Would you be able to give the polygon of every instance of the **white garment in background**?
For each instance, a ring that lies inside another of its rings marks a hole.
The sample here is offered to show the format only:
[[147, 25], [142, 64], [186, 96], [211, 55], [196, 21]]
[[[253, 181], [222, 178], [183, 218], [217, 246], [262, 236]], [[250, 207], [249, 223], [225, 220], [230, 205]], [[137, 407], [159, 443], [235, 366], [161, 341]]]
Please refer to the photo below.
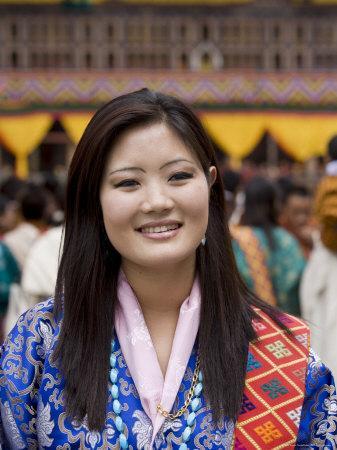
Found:
[[30, 296], [36, 297], [36, 302], [40, 301], [54, 294], [58, 268], [62, 234], [62, 226], [58, 226], [47, 231], [34, 243], [28, 254], [22, 271], [21, 286], [25, 293]]
[[21, 269], [25, 262], [26, 257], [34, 241], [38, 238], [40, 234], [40, 230], [35, 226], [27, 222], [23, 222], [19, 224], [18, 223], [17, 227], [4, 235], [3, 240], [5, 242], [16, 259]]
[[337, 161], [334, 160], [334, 161], [329, 162], [326, 166], [326, 174], [329, 176], [337, 176]]
[[27, 255], [23, 268], [21, 281], [21, 285], [13, 284], [11, 287], [8, 307], [4, 322], [4, 330], [6, 335], [9, 333], [17, 321], [20, 315], [40, 301], [46, 299], [54, 294], [55, 287], [59, 263], [59, 258], [62, 236], [62, 227], [60, 226], [51, 229], [44, 233], [35, 241]]
[[322, 360], [331, 370], [334, 375], [337, 376], [337, 255], [326, 248], [323, 244], [319, 243], [314, 249], [311, 255], [303, 275], [300, 292], [300, 296], [302, 316], [307, 321], [311, 331], [311, 346], [320, 356]]

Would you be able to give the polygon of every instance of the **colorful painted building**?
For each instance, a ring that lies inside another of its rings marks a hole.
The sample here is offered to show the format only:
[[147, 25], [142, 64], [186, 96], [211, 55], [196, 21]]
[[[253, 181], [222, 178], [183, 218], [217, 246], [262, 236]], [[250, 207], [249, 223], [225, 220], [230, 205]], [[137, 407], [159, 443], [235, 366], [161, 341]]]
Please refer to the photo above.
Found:
[[115, 96], [144, 86], [176, 95], [194, 105], [215, 143], [233, 158], [239, 160], [250, 154], [266, 133], [292, 158], [301, 162], [324, 153], [327, 141], [337, 130], [337, 0], [213, 0], [205, 2], [197, 0], [119, 0], [67, 0], [0, 0], [0, 136], [2, 165], [13, 162], [19, 175], [25, 176], [31, 171], [65, 165], [88, 120], [97, 107]]

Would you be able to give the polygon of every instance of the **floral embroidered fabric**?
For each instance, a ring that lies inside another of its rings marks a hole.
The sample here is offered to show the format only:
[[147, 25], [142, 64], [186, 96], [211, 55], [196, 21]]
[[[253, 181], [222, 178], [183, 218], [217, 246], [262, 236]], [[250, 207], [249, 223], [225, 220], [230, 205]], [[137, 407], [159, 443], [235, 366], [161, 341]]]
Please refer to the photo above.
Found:
[[[64, 381], [57, 368], [51, 361], [51, 352], [59, 334], [59, 324], [55, 322], [52, 312], [53, 301], [49, 300], [39, 304], [21, 317], [1, 349], [0, 364], [0, 449], [35, 449], [39, 448], [64, 449], [74, 448], [91, 449], [111, 449], [118, 448], [117, 441], [119, 434], [114, 425], [111, 395], [108, 401], [105, 427], [102, 433], [90, 432], [85, 418], [82, 422], [71, 421], [66, 417], [64, 407]], [[302, 409], [293, 413], [299, 428], [297, 444], [298, 448], [318, 448], [332, 449], [337, 448], [337, 396], [332, 374], [319, 360], [311, 351], [309, 358], [306, 379], [306, 393]], [[142, 407], [138, 394], [120, 349], [119, 342], [116, 341], [117, 366], [119, 370], [120, 396], [123, 420], [126, 424], [129, 449], [149, 449], [152, 438], [152, 424]], [[189, 448], [198, 449], [229, 449], [233, 441], [234, 423], [225, 419], [216, 424], [212, 423], [212, 413], [202, 397], [202, 406], [197, 412], [196, 424], [189, 442]], [[172, 421], [166, 420], [154, 439], [153, 449], [177, 449], [181, 443], [181, 433], [186, 423], [186, 416]], [[184, 398], [190, 386], [196, 361], [196, 353], [193, 349], [173, 409], [179, 408], [184, 402]], [[255, 362], [249, 359], [247, 369], [252, 370]]]

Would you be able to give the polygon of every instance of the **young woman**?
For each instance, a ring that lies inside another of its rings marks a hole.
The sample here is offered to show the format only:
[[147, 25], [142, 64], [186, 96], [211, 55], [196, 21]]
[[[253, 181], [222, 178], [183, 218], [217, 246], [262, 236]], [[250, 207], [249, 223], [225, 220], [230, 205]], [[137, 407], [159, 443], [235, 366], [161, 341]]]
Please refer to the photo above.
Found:
[[336, 394], [331, 373], [307, 348], [308, 329], [301, 321], [280, 313], [251, 295], [240, 280], [235, 265], [228, 228], [225, 222], [223, 190], [210, 143], [199, 121], [187, 107], [176, 99], [144, 89], [115, 99], [98, 111], [86, 129], [72, 160], [68, 181], [64, 247], [59, 272], [55, 298], [40, 304], [22, 316], [3, 346], [0, 371], [2, 435], [4, 448], [95, 448], [162, 449], [293, 448], [295, 444], [333, 447], [336, 442]]

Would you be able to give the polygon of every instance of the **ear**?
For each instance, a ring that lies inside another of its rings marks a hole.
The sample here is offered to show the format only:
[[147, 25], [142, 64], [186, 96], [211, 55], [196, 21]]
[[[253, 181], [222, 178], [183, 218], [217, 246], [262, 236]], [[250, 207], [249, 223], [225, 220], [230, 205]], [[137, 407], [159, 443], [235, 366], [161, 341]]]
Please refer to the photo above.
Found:
[[217, 170], [215, 166], [210, 166], [209, 171], [210, 176], [209, 179], [210, 181], [209, 184], [211, 188], [216, 180], [217, 176]]

